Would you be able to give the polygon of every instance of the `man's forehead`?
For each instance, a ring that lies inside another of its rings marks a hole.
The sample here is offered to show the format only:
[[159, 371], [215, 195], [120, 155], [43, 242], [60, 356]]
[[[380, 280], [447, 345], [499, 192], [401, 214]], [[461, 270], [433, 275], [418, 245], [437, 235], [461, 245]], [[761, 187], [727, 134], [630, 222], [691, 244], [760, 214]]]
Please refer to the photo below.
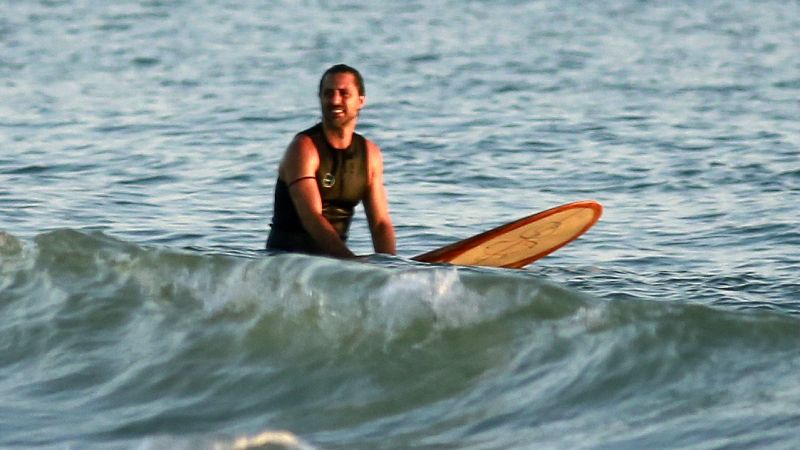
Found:
[[339, 89], [351, 87], [356, 88], [356, 79], [354, 75], [348, 72], [343, 72], [339, 73], [333, 73], [326, 75], [322, 85], [327, 88], [335, 88]]

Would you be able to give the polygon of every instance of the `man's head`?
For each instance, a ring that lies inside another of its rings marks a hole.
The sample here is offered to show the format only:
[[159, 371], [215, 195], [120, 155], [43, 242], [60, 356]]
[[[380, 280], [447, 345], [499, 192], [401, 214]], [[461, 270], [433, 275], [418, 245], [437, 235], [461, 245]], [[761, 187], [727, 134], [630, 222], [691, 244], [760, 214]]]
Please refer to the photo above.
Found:
[[319, 94], [323, 123], [328, 127], [342, 129], [354, 126], [361, 110], [365, 103], [365, 92], [363, 79], [357, 70], [344, 64], [340, 64], [331, 67], [323, 75], [320, 81]]
[[345, 64], [337, 64], [327, 69], [323, 74], [320, 80], [318, 94], [321, 96], [323, 92], [323, 86], [325, 79], [328, 75], [340, 74], [351, 73], [355, 79], [358, 92], [360, 96], [365, 96], [365, 88], [363, 79], [359, 71], [352, 67]]

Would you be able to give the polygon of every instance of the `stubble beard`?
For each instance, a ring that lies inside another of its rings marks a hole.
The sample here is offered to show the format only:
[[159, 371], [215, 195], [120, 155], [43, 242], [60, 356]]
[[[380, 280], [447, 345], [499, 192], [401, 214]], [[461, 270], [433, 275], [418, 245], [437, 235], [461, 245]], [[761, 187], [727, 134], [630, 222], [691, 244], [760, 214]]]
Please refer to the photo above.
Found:
[[358, 118], [358, 113], [353, 114], [349, 114], [345, 113], [345, 115], [338, 117], [332, 113], [328, 112], [323, 112], [322, 116], [323, 122], [327, 127], [332, 129], [343, 130], [352, 124], [354, 126]]

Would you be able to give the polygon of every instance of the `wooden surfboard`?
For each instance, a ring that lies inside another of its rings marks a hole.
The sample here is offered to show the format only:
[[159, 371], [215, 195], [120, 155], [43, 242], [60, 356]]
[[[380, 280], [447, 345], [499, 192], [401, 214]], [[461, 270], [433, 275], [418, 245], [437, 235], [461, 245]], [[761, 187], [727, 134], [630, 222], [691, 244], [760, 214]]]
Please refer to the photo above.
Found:
[[553, 252], [579, 237], [598, 221], [602, 213], [602, 205], [596, 201], [589, 200], [569, 203], [528, 216], [474, 236], [417, 256], [411, 259], [422, 262], [512, 268], [521, 268]]

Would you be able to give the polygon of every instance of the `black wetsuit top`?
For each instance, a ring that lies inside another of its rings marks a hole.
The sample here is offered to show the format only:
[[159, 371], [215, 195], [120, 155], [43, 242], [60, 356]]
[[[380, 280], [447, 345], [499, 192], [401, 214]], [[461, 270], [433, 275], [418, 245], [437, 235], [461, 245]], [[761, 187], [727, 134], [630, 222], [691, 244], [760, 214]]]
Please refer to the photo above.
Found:
[[[355, 133], [349, 147], [345, 149], [336, 149], [329, 144], [323, 132], [322, 124], [318, 124], [300, 133], [311, 138], [319, 154], [320, 165], [315, 174], [316, 182], [322, 199], [323, 215], [335, 229], [342, 240], [346, 241], [350, 224], [356, 207], [366, 193], [368, 182], [368, 169], [366, 141], [363, 136]], [[314, 254], [321, 252], [313, 239], [303, 227], [298, 214], [289, 194], [289, 186], [294, 180], [289, 180], [289, 184], [278, 177], [275, 188], [274, 211], [271, 225], [271, 229], [266, 245], [267, 249], [271, 249]]]

